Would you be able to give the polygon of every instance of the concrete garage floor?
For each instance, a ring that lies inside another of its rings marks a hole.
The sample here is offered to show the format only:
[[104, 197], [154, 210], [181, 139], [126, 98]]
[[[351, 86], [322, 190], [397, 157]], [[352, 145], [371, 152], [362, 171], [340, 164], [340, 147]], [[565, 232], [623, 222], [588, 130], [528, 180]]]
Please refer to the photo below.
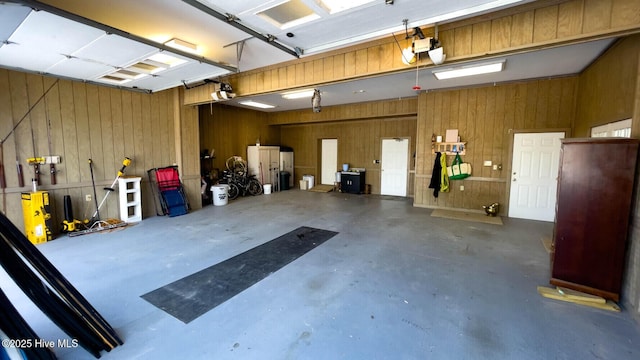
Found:
[[[539, 285], [548, 286], [549, 260], [540, 238], [551, 233], [553, 224], [504, 218], [504, 226], [430, 217], [431, 210], [412, 207], [411, 199], [336, 193], [314, 193], [295, 189], [256, 197], [239, 198], [225, 206], [209, 206], [181, 217], [153, 217], [119, 231], [69, 238], [64, 236], [38, 247], [121, 335], [126, 344], [102, 355], [106, 359], [640, 359], [640, 327], [627, 312], [615, 313], [542, 298], [535, 289]], [[266, 242], [303, 225], [340, 233], [233, 298], [186, 325], [143, 299], [139, 296]], [[68, 338], [33, 305], [1, 270], [1, 286], [39, 336], [49, 341]], [[54, 349], [60, 359], [89, 359], [94, 358], [83, 349]]]

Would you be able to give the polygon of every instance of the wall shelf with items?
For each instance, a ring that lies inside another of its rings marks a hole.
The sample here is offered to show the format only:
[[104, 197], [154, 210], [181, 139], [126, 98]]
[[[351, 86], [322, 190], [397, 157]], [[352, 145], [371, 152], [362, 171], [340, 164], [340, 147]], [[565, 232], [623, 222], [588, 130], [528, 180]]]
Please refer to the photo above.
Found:
[[449, 155], [454, 155], [457, 153], [461, 155], [465, 155], [466, 147], [466, 142], [434, 142], [432, 148], [432, 153], [440, 152]]

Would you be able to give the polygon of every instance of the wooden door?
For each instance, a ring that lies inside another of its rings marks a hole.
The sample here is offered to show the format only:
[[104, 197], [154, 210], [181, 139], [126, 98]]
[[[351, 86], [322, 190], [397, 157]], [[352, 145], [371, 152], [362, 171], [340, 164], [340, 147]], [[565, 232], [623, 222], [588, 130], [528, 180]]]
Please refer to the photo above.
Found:
[[409, 139], [382, 139], [381, 172], [381, 195], [406, 196], [407, 190], [408, 167], [409, 151]]
[[337, 162], [338, 150], [338, 139], [322, 139], [321, 144], [321, 177], [320, 182], [321, 184], [334, 185], [336, 177], [336, 173], [338, 168]]
[[560, 139], [564, 137], [564, 132], [555, 132], [551, 133], [527, 133], [515, 134], [512, 161], [511, 185], [509, 203], [509, 217], [546, 221], [550, 222], [554, 221], [556, 200], [557, 180], [560, 152]]

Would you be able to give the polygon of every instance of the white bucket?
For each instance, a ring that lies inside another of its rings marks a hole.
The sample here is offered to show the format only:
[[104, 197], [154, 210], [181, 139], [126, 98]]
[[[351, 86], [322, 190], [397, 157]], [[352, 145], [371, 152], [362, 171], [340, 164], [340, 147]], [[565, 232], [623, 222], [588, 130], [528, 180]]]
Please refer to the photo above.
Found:
[[227, 185], [221, 184], [223, 185], [215, 185], [211, 187], [212, 194], [213, 198], [213, 202], [214, 206], [222, 206], [227, 204], [228, 202], [228, 185]]
[[303, 175], [302, 179], [307, 181], [307, 188], [305, 189], [310, 189], [314, 187], [314, 176], [312, 175]]
[[270, 194], [271, 194], [272, 186], [271, 184], [263, 184], [263, 192], [265, 195]]

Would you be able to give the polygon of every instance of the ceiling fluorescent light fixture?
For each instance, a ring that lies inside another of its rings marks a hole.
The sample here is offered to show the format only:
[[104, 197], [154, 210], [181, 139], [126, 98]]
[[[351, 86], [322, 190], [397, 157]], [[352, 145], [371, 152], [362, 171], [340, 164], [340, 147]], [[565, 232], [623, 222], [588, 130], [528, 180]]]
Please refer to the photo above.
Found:
[[259, 108], [264, 109], [268, 109], [276, 107], [273, 105], [262, 103], [254, 101], [241, 101], [240, 104], [247, 106]]
[[186, 41], [175, 38], [164, 43], [164, 45], [186, 52], [190, 53], [197, 54], [198, 50], [198, 46], [195, 44], [190, 43]]
[[375, 0], [317, 0], [317, 2], [331, 14], [334, 14], [343, 11], [347, 10], [367, 4], [372, 2]]
[[449, 79], [453, 78], [499, 72], [503, 70], [506, 60], [502, 60], [493, 62], [477, 64], [459, 67], [440, 70], [434, 70], [433, 75], [439, 80]]
[[282, 98], [289, 100], [305, 98], [310, 98], [312, 97], [314, 93], [314, 89], [307, 89], [305, 90], [293, 91], [284, 93], [282, 94]]

